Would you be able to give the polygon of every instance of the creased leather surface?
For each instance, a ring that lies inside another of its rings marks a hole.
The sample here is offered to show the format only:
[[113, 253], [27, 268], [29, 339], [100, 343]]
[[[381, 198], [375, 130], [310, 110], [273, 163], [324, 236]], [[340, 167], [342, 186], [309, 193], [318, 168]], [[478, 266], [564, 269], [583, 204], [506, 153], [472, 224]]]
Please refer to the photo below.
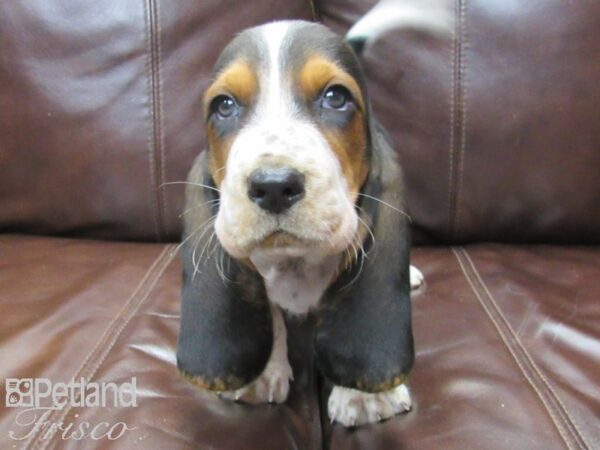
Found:
[[[175, 240], [179, 237], [183, 186], [162, 183], [184, 180], [195, 155], [205, 147], [200, 102], [212, 66], [221, 49], [235, 33], [248, 26], [279, 18], [313, 19], [313, 7], [321, 21], [342, 34], [372, 5], [375, 0], [309, 0], [244, 2], [147, 0], [138, 2], [77, 0], [69, 2], [51, 1], [0, 3], [0, 230], [136, 240]], [[600, 3], [595, 0], [540, 0], [509, 2], [502, 0], [454, 0], [457, 27], [454, 41], [428, 37], [409, 32], [392, 32], [366, 53], [364, 61], [375, 112], [394, 138], [403, 163], [416, 242], [439, 243], [490, 240], [510, 242], [600, 243], [600, 127], [596, 126], [600, 118]]]
[[183, 187], [164, 183], [185, 180], [194, 158], [205, 147], [201, 97], [209, 82], [209, 74], [220, 51], [236, 33], [247, 27], [276, 19], [293, 18], [312, 19], [312, 6], [308, 0], [264, 0], [248, 2], [142, 0], [138, 1], [99, 0], [0, 2], [0, 230], [116, 239], [155, 240], [176, 240], [180, 237]]
[[[326, 446], [332, 450], [351, 449], [476, 449], [596, 449], [600, 444], [600, 399], [598, 395], [600, 379], [600, 311], [598, 278], [600, 274], [600, 248], [518, 247], [482, 245], [454, 251], [447, 249], [419, 249], [414, 252], [414, 263], [425, 273], [426, 285], [424, 291], [413, 296], [416, 364], [409, 381], [414, 403], [414, 411], [381, 424], [350, 431], [324, 421]], [[478, 298], [486, 295], [493, 296], [493, 302], [517, 337], [509, 336], [506, 344]], [[468, 276], [474, 278], [477, 291], [470, 284], [460, 264], [469, 265], [471, 260], [483, 284], [477, 281], [472, 268], [468, 266]]]
[[[365, 53], [364, 61], [366, 75], [375, 113], [394, 138], [403, 164], [416, 242], [465, 242], [479, 241], [581, 243], [600, 242], [600, 150], [600, 91], [597, 81], [600, 77], [600, 3], [594, 0], [562, 1], [448, 0], [456, 15], [455, 40], [428, 37], [407, 31], [391, 32]], [[372, 0], [325, 0], [317, 2], [317, 10], [325, 24], [342, 34], [376, 2]]]
[[175, 350], [179, 311], [180, 265], [171, 245], [114, 243], [4, 235], [0, 239], [0, 377], [46, 377], [56, 382], [67, 381], [78, 374], [94, 381], [124, 382], [137, 377], [138, 408], [67, 408], [50, 414], [49, 420], [101, 422], [123, 421], [135, 428], [116, 441], [64, 441], [58, 437], [14, 443], [7, 434], [15, 428], [17, 409], [0, 406], [0, 448], [91, 448], [161, 448], [286, 449], [291, 448], [372, 449], [475, 448], [498, 449], [593, 449], [599, 447], [600, 387], [600, 307], [599, 299], [600, 248], [482, 245], [459, 248], [416, 248], [412, 260], [424, 272], [427, 286], [413, 297], [417, 363], [409, 381], [415, 410], [384, 423], [351, 431], [329, 424], [323, 406], [326, 400], [316, 381], [310, 349], [311, 323], [291, 326], [290, 340], [295, 377], [292, 394], [285, 406], [249, 408], [224, 402], [194, 389], [180, 377], [175, 368]]
[[599, 336], [600, 310], [598, 277], [600, 273], [600, 248], [561, 248], [511, 247], [493, 246], [473, 248], [456, 254], [479, 292], [480, 299], [499, 312], [498, 322], [525, 370], [530, 374], [531, 380], [562, 428], [565, 435], [569, 436], [574, 448], [600, 448], [600, 401], [598, 383], [600, 372], [600, 347]]
[[[309, 324], [292, 326], [293, 364], [297, 374], [291, 397], [286, 406], [251, 408], [228, 404], [195, 390], [178, 376], [173, 361], [178, 323], [181, 269], [173, 246], [4, 235], [0, 235], [0, 381], [10, 377], [45, 377], [57, 382], [80, 376], [96, 381], [124, 381], [137, 376], [139, 408], [70, 408], [48, 413], [47, 419], [59, 421], [125, 421], [136, 428], [117, 441], [65, 441], [36, 433], [18, 443], [9, 438], [18, 411], [0, 405], [0, 448], [195, 448], [466, 449], [591, 449], [600, 448], [600, 250], [596, 247], [478, 245], [461, 248], [416, 248], [415, 263], [425, 273], [427, 286], [414, 297], [414, 328], [418, 360], [410, 381], [415, 405], [413, 412], [381, 424], [350, 431], [329, 424], [325, 414], [325, 400], [312, 366]], [[0, 2], [0, 230], [120, 239], [175, 240], [179, 234], [183, 186], [161, 184], [184, 180], [192, 160], [204, 144], [199, 100], [216, 56], [235, 31], [274, 18], [313, 18], [313, 6], [309, 1], [212, 2], [151, 0], [50, 2]], [[365, 66], [376, 113], [393, 135], [402, 158], [417, 241], [430, 243], [486, 240], [588, 243], [600, 241], [600, 127], [600, 53], [600, 4], [595, 0], [506, 2], [499, 0], [456, 0], [457, 34], [453, 43], [408, 33], [392, 33], [366, 55]], [[314, 5], [320, 19], [343, 33], [374, 1], [324, 0]]]
[[[151, 448], [250, 448], [279, 450], [286, 448], [319, 449], [321, 438], [314, 370], [303, 362], [311, 358], [303, 339], [298, 339], [291, 358], [297, 380], [285, 407], [262, 406], [252, 410], [245, 406], [223, 402], [212, 395], [199, 392], [180, 376], [174, 363], [179, 317], [181, 267], [174, 245], [131, 244], [40, 238], [4, 235], [0, 237], [0, 310], [6, 312], [0, 319], [0, 378], [47, 378], [55, 382], [67, 382], [72, 378], [98, 382], [125, 382], [136, 376], [138, 406], [134, 408], [66, 408], [51, 412], [44, 418], [52, 423], [116, 423], [122, 421], [134, 429], [117, 440], [62, 440], [59, 435], [28, 434], [32, 427], [19, 427], [14, 423], [20, 408], [0, 408], [0, 448], [83, 448]], [[293, 327], [289, 334], [305, 333], [306, 324]], [[9, 437], [10, 430], [18, 437], [29, 437], [17, 442]]]

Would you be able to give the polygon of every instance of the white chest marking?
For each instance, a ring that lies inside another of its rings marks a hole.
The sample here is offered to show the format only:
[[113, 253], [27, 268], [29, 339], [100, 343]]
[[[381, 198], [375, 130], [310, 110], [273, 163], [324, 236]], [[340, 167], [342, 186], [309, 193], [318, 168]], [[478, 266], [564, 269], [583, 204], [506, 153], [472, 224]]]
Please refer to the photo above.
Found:
[[262, 252], [254, 252], [250, 259], [264, 279], [268, 297], [271, 303], [278, 305], [285, 310], [293, 314], [302, 315], [317, 307], [322, 296], [337, 269], [339, 261], [339, 256], [331, 256], [312, 261], [308, 258], [285, 255], [266, 254]]

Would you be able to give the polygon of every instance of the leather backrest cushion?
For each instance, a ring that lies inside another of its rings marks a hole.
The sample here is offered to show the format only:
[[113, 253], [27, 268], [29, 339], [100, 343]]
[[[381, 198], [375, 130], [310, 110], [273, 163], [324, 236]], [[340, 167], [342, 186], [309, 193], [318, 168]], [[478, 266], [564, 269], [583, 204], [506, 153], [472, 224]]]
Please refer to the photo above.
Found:
[[[181, 224], [183, 185], [162, 186], [163, 182], [184, 181], [192, 161], [205, 144], [201, 113], [201, 97], [217, 54], [231, 37], [242, 28], [278, 18], [312, 18], [315, 11], [324, 23], [342, 34], [376, 1], [372, 0], [263, 0], [248, 2], [146, 0], [140, 3], [111, 0], [46, 1], [42, 2], [0, 2], [0, 230], [121, 239], [156, 240], [178, 239]], [[519, 241], [600, 242], [600, 3], [595, 0], [518, 0], [449, 0], [457, 18], [455, 39], [445, 40], [407, 31], [390, 33], [366, 53], [364, 62], [375, 112], [393, 136], [403, 163], [416, 242]]]
[[[593, 0], [519, 0], [448, 0], [456, 16], [455, 40], [436, 39], [412, 32], [392, 32], [366, 52], [364, 63], [375, 113], [392, 135], [402, 158], [416, 242], [461, 242], [478, 241], [600, 243], [600, 2]], [[343, 34], [376, 0], [328, 0], [317, 4], [320, 17], [328, 26]]]
[[309, 0], [255, 0], [251, 1], [187, 0], [168, 1], [162, 0], [127, 1], [115, 0], [45, 0], [41, 1], [0, 1], [0, 230], [119, 239], [156, 240], [179, 239], [183, 193], [183, 185], [160, 186], [166, 182], [185, 180], [194, 158], [202, 150], [204, 139], [201, 99], [217, 56], [229, 40], [243, 28], [277, 19], [293, 18], [314, 20], [313, 6]]

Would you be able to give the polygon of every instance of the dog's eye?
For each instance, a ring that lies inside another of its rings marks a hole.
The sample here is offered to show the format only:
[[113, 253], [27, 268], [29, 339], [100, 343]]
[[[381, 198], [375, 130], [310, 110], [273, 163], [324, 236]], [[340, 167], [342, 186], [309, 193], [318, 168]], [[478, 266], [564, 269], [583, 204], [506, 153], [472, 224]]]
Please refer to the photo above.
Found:
[[217, 114], [218, 117], [223, 119], [231, 117], [237, 114], [238, 110], [238, 106], [235, 100], [231, 97], [224, 95], [220, 95], [214, 99], [211, 103], [211, 112]]
[[322, 97], [321, 106], [328, 109], [340, 110], [344, 110], [348, 104], [351, 98], [350, 94], [346, 88], [337, 84], [326, 89], [323, 93]]

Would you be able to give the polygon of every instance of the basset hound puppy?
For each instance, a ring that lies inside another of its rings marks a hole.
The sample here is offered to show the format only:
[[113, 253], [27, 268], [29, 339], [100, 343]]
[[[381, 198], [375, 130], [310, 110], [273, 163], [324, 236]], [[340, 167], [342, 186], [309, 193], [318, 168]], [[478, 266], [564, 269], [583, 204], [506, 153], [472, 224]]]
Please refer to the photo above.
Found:
[[[410, 295], [411, 285], [423, 282], [419, 271], [409, 267], [409, 226], [401, 171], [388, 135], [373, 116], [360, 64], [351, 45], [322, 25], [300, 21], [274, 22], [241, 32], [223, 51], [214, 70], [214, 78], [204, 97], [208, 147], [197, 159], [190, 174], [186, 195], [185, 229], [182, 250], [184, 264], [181, 321], [177, 358], [179, 369], [192, 384], [247, 403], [285, 402], [293, 372], [288, 362], [286, 327], [282, 312], [292, 315], [317, 315], [314, 343], [315, 360], [322, 374], [335, 385], [328, 400], [328, 412], [331, 420], [350, 426], [379, 421], [411, 408], [411, 399], [405, 383], [414, 361]], [[351, 41], [355, 49], [365, 48], [369, 39], [358, 30]]]

